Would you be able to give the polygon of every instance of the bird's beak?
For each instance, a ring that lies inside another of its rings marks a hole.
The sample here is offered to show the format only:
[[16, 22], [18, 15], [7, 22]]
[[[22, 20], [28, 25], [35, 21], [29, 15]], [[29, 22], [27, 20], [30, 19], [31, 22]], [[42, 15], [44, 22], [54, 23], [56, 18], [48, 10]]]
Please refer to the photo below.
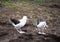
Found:
[[46, 25], [45, 28], [46, 30], [48, 27], [48, 25]]
[[46, 25], [46, 28], [48, 28], [48, 25]]

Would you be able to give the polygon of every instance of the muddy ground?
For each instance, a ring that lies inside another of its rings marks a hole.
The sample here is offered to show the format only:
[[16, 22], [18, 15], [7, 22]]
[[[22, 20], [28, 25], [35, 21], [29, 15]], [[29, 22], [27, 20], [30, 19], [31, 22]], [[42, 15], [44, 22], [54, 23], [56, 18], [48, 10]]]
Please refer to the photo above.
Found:
[[[5, 6], [0, 6], [0, 42], [59, 42], [59, 41], [57, 41], [53, 37], [50, 37], [49, 35], [52, 34], [57, 36], [60, 36], [60, 8], [57, 8], [52, 6], [52, 7], [40, 6], [39, 4], [25, 3], [24, 1], [23, 3], [19, 3], [18, 1], [17, 3], [13, 3], [14, 4], [17, 5], [17, 4], [23, 7], [22, 8], [10, 8]], [[23, 15], [24, 16], [25, 15], [28, 16], [29, 21], [27, 22], [26, 26], [22, 28], [22, 30], [26, 31], [26, 34], [19, 34], [13, 26], [9, 24], [8, 19], [11, 17], [11, 18], [17, 18], [17, 19], [21, 19]], [[35, 17], [38, 17], [38, 18], [45, 18], [49, 27], [48, 28], [47, 27], [45, 31], [47, 34], [46, 35], [38, 35], [36, 30], [35, 30], [36, 27], [35, 27], [32, 25], [33, 21], [35, 19]], [[53, 7], [53, 8], [52, 7]], [[55, 36], [54, 37], [55, 37]]]

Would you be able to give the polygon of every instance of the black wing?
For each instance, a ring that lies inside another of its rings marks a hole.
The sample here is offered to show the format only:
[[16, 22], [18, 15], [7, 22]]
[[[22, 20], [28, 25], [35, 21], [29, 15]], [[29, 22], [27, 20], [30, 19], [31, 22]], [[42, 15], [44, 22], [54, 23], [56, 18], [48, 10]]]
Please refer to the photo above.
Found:
[[19, 23], [21, 22], [16, 19], [11, 19], [10, 17], [10, 19], [15, 25]]

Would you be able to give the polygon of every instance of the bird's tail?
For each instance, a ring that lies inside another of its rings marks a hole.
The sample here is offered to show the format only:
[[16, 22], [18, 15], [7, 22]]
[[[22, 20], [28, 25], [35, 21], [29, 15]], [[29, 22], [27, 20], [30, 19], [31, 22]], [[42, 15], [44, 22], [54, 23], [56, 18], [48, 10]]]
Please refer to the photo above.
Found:
[[11, 18], [9, 18], [9, 23], [13, 25], [14, 27], [15, 25], [11, 20]]

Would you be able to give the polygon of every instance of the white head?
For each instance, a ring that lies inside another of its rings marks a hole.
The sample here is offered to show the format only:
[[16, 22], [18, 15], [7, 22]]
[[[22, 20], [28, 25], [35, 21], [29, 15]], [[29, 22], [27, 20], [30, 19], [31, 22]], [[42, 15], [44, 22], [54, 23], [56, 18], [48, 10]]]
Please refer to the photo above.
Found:
[[23, 16], [23, 19], [27, 20], [27, 16]]

